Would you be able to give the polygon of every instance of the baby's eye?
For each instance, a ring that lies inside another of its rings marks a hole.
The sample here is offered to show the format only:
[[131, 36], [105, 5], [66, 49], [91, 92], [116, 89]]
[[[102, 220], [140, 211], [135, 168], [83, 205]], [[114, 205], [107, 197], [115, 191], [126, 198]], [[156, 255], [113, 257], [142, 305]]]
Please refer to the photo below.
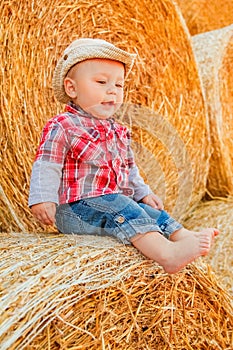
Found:
[[121, 88], [125, 87], [124, 86], [123, 84], [119, 83], [118, 84], [117, 82], [116, 87]]
[[102, 80], [97, 80], [97, 83], [101, 84], [105, 84], [106, 82]]

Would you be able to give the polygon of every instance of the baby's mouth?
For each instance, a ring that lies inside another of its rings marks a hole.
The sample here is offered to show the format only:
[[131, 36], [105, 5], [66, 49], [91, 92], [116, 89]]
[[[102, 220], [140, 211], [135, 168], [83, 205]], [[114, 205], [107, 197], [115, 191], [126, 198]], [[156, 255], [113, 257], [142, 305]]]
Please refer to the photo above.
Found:
[[115, 102], [113, 101], [106, 101], [101, 103], [103, 104], [101, 105], [108, 106], [114, 106], [115, 104]]

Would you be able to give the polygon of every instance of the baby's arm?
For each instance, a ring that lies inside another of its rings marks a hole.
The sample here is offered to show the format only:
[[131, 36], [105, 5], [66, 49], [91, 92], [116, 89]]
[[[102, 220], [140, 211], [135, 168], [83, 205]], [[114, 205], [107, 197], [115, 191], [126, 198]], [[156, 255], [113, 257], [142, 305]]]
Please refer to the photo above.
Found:
[[129, 146], [128, 150], [129, 172], [129, 187], [132, 187], [134, 190], [134, 195], [133, 199], [138, 202], [140, 201], [151, 206], [152, 207], [161, 210], [165, 209], [164, 208], [162, 200], [156, 195], [152, 192], [151, 188], [145, 183], [139, 172], [139, 170], [136, 164], [133, 151], [131, 147]]
[[30, 185], [29, 198], [28, 202], [33, 214], [41, 223], [50, 225], [55, 223], [56, 204], [59, 204], [59, 191], [62, 175], [62, 171], [67, 151], [68, 151], [69, 145], [66, 132], [67, 128], [63, 127], [62, 122], [64, 118], [62, 118], [60, 122], [56, 117], [50, 120], [45, 126], [42, 133], [40, 143], [37, 151], [36, 158], [33, 164]]
[[53, 225], [55, 222], [56, 204], [58, 204], [58, 189], [59, 189], [61, 173], [62, 169], [62, 165], [50, 162], [38, 160], [33, 165], [30, 187], [29, 201], [29, 205], [31, 209], [33, 215], [43, 224], [49, 225]]
[[56, 208], [56, 204], [52, 202], [46, 202], [37, 204], [31, 206], [31, 210], [34, 217], [38, 219], [42, 224], [49, 225], [54, 225], [55, 221]]
[[152, 193], [152, 192], [149, 186], [146, 184], [145, 183], [142, 177], [140, 176], [138, 167], [137, 166], [133, 166], [135, 167], [130, 168], [129, 173], [129, 187], [132, 187], [134, 190], [134, 199], [135, 201], [139, 201], [146, 196]]
[[136, 201], [140, 201], [153, 207], [162, 210], [163, 208], [163, 203], [161, 199], [151, 191], [150, 187], [146, 184], [145, 183], [142, 177], [140, 176], [139, 171], [137, 166], [135, 166], [130, 169], [129, 178], [129, 186], [133, 188], [134, 190], [134, 200]]

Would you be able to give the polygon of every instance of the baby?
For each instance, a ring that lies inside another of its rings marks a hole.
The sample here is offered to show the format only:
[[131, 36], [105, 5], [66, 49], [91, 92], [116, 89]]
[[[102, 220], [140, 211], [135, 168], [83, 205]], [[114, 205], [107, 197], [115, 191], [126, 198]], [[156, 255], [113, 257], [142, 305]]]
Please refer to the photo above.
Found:
[[85, 38], [76, 40], [68, 46], [56, 66], [53, 81], [54, 94], [58, 101], [66, 104], [64, 112], [50, 119], [44, 127], [32, 171], [29, 198], [29, 204], [33, 214], [42, 224], [51, 225], [55, 224], [60, 232], [70, 234], [97, 235], [109, 235], [126, 244], [132, 244], [145, 256], [161, 265], [167, 273], [175, 273], [199, 257], [208, 254], [215, 236], [220, 232], [216, 229], [210, 228], [197, 232], [187, 230], [163, 209], [163, 203], [144, 182], [138, 170], [131, 147], [129, 130], [114, 120], [114, 115], [123, 103], [124, 82], [130, 71], [136, 57], [104, 40]]

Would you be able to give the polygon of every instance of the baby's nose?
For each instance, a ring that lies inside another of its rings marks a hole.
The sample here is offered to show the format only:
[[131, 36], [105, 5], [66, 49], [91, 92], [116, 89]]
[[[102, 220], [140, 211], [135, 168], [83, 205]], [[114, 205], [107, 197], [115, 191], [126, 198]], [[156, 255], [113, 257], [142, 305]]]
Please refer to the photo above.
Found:
[[107, 93], [110, 94], [116, 94], [117, 89], [115, 85], [114, 84], [110, 84], [107, 89]]

